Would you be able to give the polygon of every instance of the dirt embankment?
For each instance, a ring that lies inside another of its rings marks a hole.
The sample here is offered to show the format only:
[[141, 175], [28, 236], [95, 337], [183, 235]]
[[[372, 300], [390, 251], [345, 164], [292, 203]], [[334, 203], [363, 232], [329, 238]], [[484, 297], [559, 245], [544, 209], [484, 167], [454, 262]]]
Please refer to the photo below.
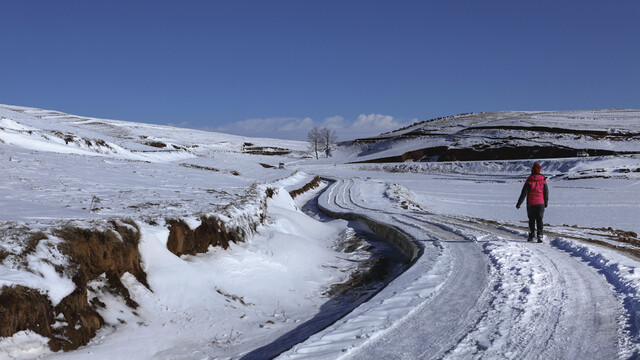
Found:
[[178, 256], [185, 255], [194, 255], [200, 253], [204, 253], [208, 251], [209, 246], [217, 247], [228, 248], [230, 242], [236, 243], [245, 241], [246, 237], [256, 231], [257, 226], [263, 223], [266, 217], [267, 199], [272, 197], [274, 193], [273, 188], [267, 188], [260, 202], [257, 216], [248, 218], [242, 221], [242, 226], [230, 226], [216, 216], [200, 216], [201, 225], [192, 230], [183, 219], [167, 219], [165, 220], [170, 232], [167, 244], [167, 249]]
[[293, 190], [289, 192], [290, 196], [294, 199], [299, 195], [300, 195], [308, 191], [318, 187], [320, 185], [321, 179], [320, 177], [316, 175], [312, 180], [303, 186], [295, 190]]
[[[424, 161], [428, 160], [441, 162], [446, 161], [477, 161], [500, 160], [539, 159], [557, 158], [576, 157], [578, 150], [571, 148], [559, 146], [516, 146], [455, 148], [451, 148], [444, 146], [435, 147], [425, 148], [407, 152], [401, 155], [354, 162], [352, 163], [378, 163], [403, 162], [408, 160], [417, 161]], [[615, 155], [620, 153], [614, 151], [598, 149], [587, 149], [579, 151], [584, 151], [590, 156], [600, 156]]]
[[230, 241], [236, 243], [244, 241], [245, 233], [241, 228], [227, 229], [224, 222], [215, 217], [208, 217], [204, 216], [200, 218], [202, 224], [193, 231], [182, 219], [167, 219], [166, 223], [169, 227], [170, 233], [167, 244], [167, 249], [178, 256], [185, 255], [195, 255], [199, 253], [204, 253], [208, 251], [209, 246], [220, 247], [227, 249]]
[[[111, 221], [109, 230], [92, 230], [69, 226], [51, 231], [55, 235], [65, 241], [58, 248], [70, 260], [70, 266], [66, 268], [56, 267], [56, 271], [63, 275], [70, 276], [76, 287], [74, 291], [54, 306], [47, 296], [25, 286], [3, 287], [0, 294], [0, 336], [8, 337], [19, 331], [30, 330], [45, 337], [50, 338], [49, 345], [52, 351], [72, 350], [86, 344], [94, 337], [97, 330], [105, 323], [93, 306], [100, 303], [97, 299], [88, 300], [87, 283], [104, 274], [108, 277], [108, 290], [123, 297], [128, 305], [134, 308], [138, 305], [129, 297], [129, 293], [120, 281], [121, 276], [128, 271], [147, 287], [146, 275], [141, 267], [138, 246], [140, 237], [139, 230], [133, 221]], [[35, 245], [28, 248], [22, 255], [26, 256], [38, 243], [47, 237], [38, 236], [37, 240], [31, 241]]]
[[573, 135], [580, 137], [586, 137], [597, 140], [602, 139], [617, 141], [623, 141], [631, 139], [640, 135], [640, 133], [631, 131], [621, 132], [612, 132], [605, 130], [592, 130], [537, 126], [515, 126], [504, 125], [502, 126], [475, 126], [469, 127], [454, 133], [443, 132], [442, 130], [433, 128], [420, 128], [401, 134], [397, 134], [389, 133], [374, 137], [351, 140], [350, 144], [366, 144], [375, 143], [386, 140], [395, 140], [410, 139], [428, 137], [441, 137], [461, 135], [478, 130], [504, 130], [525, 132], [533, 132], [558, 135], [562, 136]]
[[[95, 225], [99, 230], [76, 227], [71, 225], [51, 230], [50, 235], [63, 240], [55, 245], [68, 261], [68, 266], [55, 266], [55, 270], [63, 277], [71, 278], [76, 289], [54, 306], [49, 297], [35, 289], [22, 286], [3, 286], [0, 291], [0, 337], [9, 337], [20, 331], [29, 330], [50, 339], [49, 346], [52, 351], [73, 350], [88, 343], [105, 323], [97, 310], [106, 306], [98, 297], [89, 298], [88, 283], [104, 276], [105, 290], [121, 298], [133, 310], [139, 306], [130, 296], [129, 292], [120, 279], [127, 272], [131, 274], [142, 284], [149, 288], [146, 274], [142, 268], [139, 250], [140, 231], [136, 223], [130, 220], [111, 220]], [[266, 219], [266, 199], [273, 196], [275, 190], [268, 188], [262, 193], [251, 191], [249, 197], [253, 199], [258, 198], [257, 214], [240, 215], [240, 219], [234, 219], [236, 226], [231, 227], [215, 216], [202, 216], [200, 225], [193, 231], [182, 219], [166, 219], [170, 234], [166, 247], [176, 255], [204, 253], [211, 245], [227, 248], [230, 242], [241, 242]], [[38, 233], [26, 240], [27, 244], [21, 254], [2, 253], [0, 258], [5, 259], [10, 256], [17, 263], [27, 263], [27, 256], [34, 252], [40, 242], [49, 238], [45, 233]]]

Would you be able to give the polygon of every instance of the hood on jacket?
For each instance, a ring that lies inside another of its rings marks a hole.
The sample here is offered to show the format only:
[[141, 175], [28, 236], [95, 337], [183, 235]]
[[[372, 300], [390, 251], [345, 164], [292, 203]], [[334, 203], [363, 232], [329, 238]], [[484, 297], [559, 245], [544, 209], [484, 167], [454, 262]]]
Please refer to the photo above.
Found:
[[538, 162], [534, 163], [531, 169], [531, 174], [540, 174], [541, 170], [541, 166]]

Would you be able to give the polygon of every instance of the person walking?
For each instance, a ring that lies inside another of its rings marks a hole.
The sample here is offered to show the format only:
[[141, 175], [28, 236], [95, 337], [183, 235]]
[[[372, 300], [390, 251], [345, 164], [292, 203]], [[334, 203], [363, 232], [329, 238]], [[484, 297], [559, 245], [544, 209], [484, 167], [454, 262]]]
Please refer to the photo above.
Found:
[[535, 231], [537, 225], [537, 240], [540, 244], [543, 239], [543, 218], [545, 209], [548, 205], [549, 190], [545, 178], [541, 173], [541, 165], [536, 162], [532, 166], [530, 175], [523, 186], [521, 193], [515, 208], [519, 209], [525, 198], [527, 199], [527, 212], [529, 223], [529, 232], [528, 241], [533, 241], [536, 233]]

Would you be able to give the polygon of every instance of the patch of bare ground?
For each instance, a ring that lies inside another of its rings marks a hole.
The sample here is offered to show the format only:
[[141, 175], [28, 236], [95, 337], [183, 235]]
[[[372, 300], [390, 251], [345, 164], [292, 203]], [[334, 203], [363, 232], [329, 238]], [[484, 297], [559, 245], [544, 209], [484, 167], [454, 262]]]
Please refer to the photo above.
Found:
[[187, 163], [181, 163], [180, 166], [191, 168], [216, 172], [228, 173], [235, 176], [239, 176], [241, 175], [238, 171], [234, 170], [221, 170], [216, 168]]
[[167, 144], [164, 143], [159, 141], [149, 141], [144, 143], [145, 145], [158, 148], [163, 148], [167, 147]]
[[54, 323], [54, 315], [53, 307], [46, 295], [41, 294], [36, 290], [18, 285], [13, 287], [3, 286], [0, 290], [0, 317], [2, 320], [0, 323], [0, 337], [9, 337], [18, 331], [30, 329], [44, 336], [51, 336], [53, 332], [51, 327]]
[[300, 188], [296, 189], [289, 192], [290, 196], [295, 199], [295, 197], [319, 186], [321, 181], [320, 177], [316, 175], [312, 180]]
[[[47, 296], [37, 290], [18, 285], [9, 287], [4, 285], [0, 291], [0, 337], [9, 337], [19, 331], [30, 330], [50, 340], [48, 344], [52, 351], [73, 350], [88, 343], [105, 323], [97, 310], [105, 308], [105, 304], [97, 297], [89, 298], [88, 284], [96, 280], [103, 284], [103, 289], [120, 298], [132, 309], [139, 307], [120, 279], [126, 273], [133, 275], [140, 283], [149, 288], [146, 274], [142, 268], [139, 250], [140, 230], [133, 220], [109, 220], [95, 224], [94, 229], [82, 228], [70, 224], [50, 231], [50, 235], [37, 231], [25, 237], [17, 253], [0, 252], [0, 260], [4, 261], [8, 256], [18, 266], [26, 266], [26, 257], [35, 252], [41, 241], [52, 235], [62, 240], [55, 245], [68, 261], [68, 266], [54, 265], [55, 270], [73, 281], [76, 289], [54, 306]], [[201, 225], [192, 231], [182, 219], [168, 219], [166, 223], [170, 231], [167, 248], [176, 255], [204, 253], [212, 246], [228, 247], [229, 242], [244, 241], [249, 230], [255, 232], [258, 225], [264, 222], [266, 215], [266, 198], [274, 196], [274, 189], [266, 188], [261, 212], [245, 223], [246, 230], [239, 226], [230, 228], [217, 217], [201, 216]], [[17, 232], [27, 233], [29, 229], [9, 226], [2, 233], [13, 238]], [[244, 305], [248, 305], [243, 298], [220, 292], [225, 296]]]
[[167, 219], [166, 222], [169, 227], [170, 232], [167, 244], [167, 249], [178, 256], [185, 255], [195, 255], [198, 253], [204, 253], [208, 251], [209, 246], [217, 247], [228, 248], [229, 242], [233, 242], [237, 243], [243, 241], [245, 234], [243, 230], [238, 228], [231, 229], [227, 229], [225, 223], [215, 217], [202, 216], [200, 225], [193, 231], [182, 219]]
[[[57, 247], [69, 260], [70, 266], [63, 268], [56, 265], [56, 271], [71, 277], [76, 287], [74, 291], [54, 306], [48, 298], [36, 290], [21, 286], [3, 287], [0, 296], [0, 316], [3, 320], [0, 324], [0, 336], [6, 337], [23, 330], [30, 330], [50, 339], [49, 346], [52, 351], [73, 350], [88, 343], [105, 321], [95, 309], [101, 304], [97, 299], [88, 300], [87, 283], [105, 274], [108, 280], [108, 290], [121, 297], [133, 309], [138, 305], [131, 299], [128, 291], [120, 281], [121, 276], [127, 272], [135, 276], [138, 281], [148, 287], [146, 275], [141, 266], [138, 245], [140, 238], [139, 230], [135, 222], [126, 220], [118, 221], [109, 221], [107, 230], [92, 230], [69, 225], [52, 231], [53, 235], [64, 240]], [[28, 238], [27, 243], [19, 257], [24, 257], [35, 250], [39, 242], [47, 238], [45, 233], [35, 233]]]
[[[562, 146], [518, 146], [500, 144], [478, 145], [465, 148], [453, 148], [445, 146], [432, 147], [414, 150], [407, 152], [401, 155], [353, 162], [354, 163], [380, 163], [413, 161], [434, 160], [439, 162], [448, 161], [477, 161], [500, 160], [537, 159], [558, 158], [575, 157], [579, 150]], [[591, 156], [601, 156], [623, 154], [632, 154], [632, 152], [617, 152], [608, 150], [596, 149], [582, 149], [579, 151], [585, 151]]]
[[587, 130], [563, 128], [539, 126], [528, 126], [524, 127], [520, 126], [473, 126], [462, 131], [489, 130], [505, 130], [528, 131], [564, 135], [577, 135], [579, 140], [582, 136], [597, 139], [603, 139], [617, 141], [623, 141], [634, 138], [640, 134], [634, 132], [614, 133], [603, 130]]
[[257, 146], [243, 146], [243, 153], [247, 154], [258, 155], [278, 156], [283, 155], [287, 155], [291, 153], [291, 150], [289, 149], [277, 147]]
[[[240, 227], [230, 227], [223, 221], [215, 216], [200, 216], [201, 224], [195, 229], [191, 229], [183, 219], [165, 219], [170, 231], [167, 243], [167, 249], [178, 256], [185, 255], [194, 255], [207, 252], [210, 246], [217, 247], [228, 248], [230, 242], [238, 243], [243, 242], [247, 236], [247, 231], [255, 232], [258, 225], [262, 224], [266, 217], [266, 199], [261, 205], [262, 211], [258, 220], [247, 225], [248, 229], [246, 230]], [[273, 188], [267, 188], [265, 194], [266, 198], [271, 198], [274, 194]]]

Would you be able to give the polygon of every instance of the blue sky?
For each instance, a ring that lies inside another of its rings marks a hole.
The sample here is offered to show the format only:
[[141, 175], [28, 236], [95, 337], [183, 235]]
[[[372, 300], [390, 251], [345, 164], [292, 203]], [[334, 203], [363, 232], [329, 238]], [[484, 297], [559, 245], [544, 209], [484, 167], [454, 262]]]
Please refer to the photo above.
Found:
[[309, 126], [333, 126], [344, 139], [370, 135], [420, 120], [465, 112], [509, 110], [556, 110], [640, 107], [640, 1], [89, 1], [3, 1], [0, 34], [0, 103], [38, 107], [89, 116], [208, 129], [246, 135], [304, 139]]

